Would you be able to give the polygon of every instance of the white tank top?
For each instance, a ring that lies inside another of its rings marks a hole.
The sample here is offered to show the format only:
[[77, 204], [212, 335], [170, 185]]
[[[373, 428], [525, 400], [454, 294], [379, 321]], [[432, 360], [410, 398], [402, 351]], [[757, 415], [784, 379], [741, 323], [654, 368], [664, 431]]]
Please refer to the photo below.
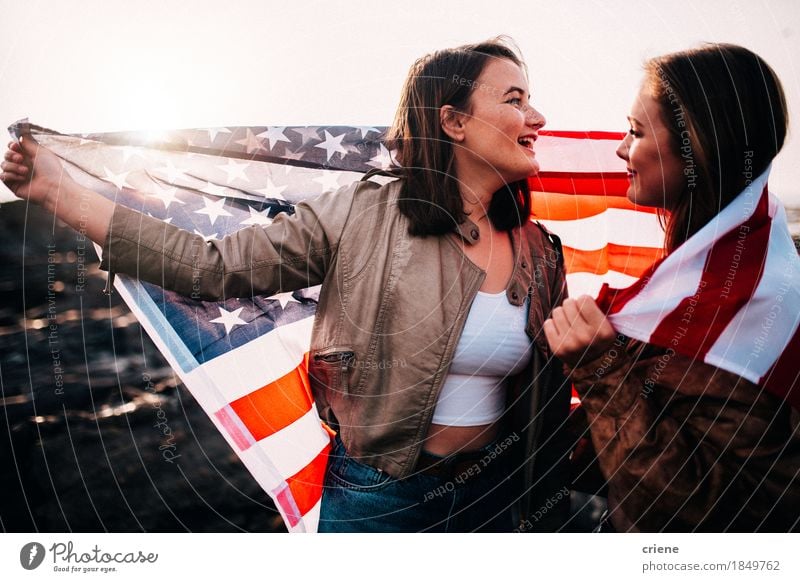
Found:
[[435, 408], [432, 423], [453, 426], [474, 426], [490, 424], [501, 416], [505, 407], [505, 377], [521, 372], [530, 360], [532, 348], [532, 342], [525, 332], [530, 296], [519, 306], [511, 305], [506, 298], [506, 291], [494, 294], [479, 291], [471, 307], [448, 374], [445, 379]]

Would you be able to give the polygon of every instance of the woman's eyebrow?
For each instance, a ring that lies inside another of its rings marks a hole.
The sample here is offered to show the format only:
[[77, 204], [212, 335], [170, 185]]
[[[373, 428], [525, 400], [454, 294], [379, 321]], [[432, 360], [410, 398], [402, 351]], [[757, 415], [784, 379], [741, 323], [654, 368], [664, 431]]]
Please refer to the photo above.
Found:
[[631, 116], [628, 116], [627, 118], [629, 122], [632, 122], [639, 125], [642, 125], [640, 121], [635, 118]]
[[515, 91], [523, 94], [523, 95], [527, 94], [527, 96], [530, 100], [531, 95], [524, 90], [524, 89], [514, 86], [512, 86], [503, 94], [504, 96]]

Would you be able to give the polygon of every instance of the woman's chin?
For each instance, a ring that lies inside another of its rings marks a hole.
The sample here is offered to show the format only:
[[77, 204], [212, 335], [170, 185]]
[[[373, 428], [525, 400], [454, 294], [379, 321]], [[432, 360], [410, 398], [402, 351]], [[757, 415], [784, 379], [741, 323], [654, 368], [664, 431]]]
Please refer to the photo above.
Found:
[[539, 163], [534, 159], [526, 162], [525, 164], [518, 167], [508, 168], [499, 174], [503, 177], [504, 182], [508, 184], [518, 182], [522, 180], [526, 180], [530, 177], [538, 175], [540, 168]]
[[534, 159], [532, 159], [527, 162], [524, 172], [524, 174], [517, 179], [519, 180], [538, 175], [540, 171], [540, 167], [538, 161]]
[[647, 199], [637, 195], [632, 186], [629, 188], [626, 194], [627, 199], [632, 203], [637, 206], [651, 208], [663, 208], [662, 204], [655, 203], [651, 200], [647, 200]]

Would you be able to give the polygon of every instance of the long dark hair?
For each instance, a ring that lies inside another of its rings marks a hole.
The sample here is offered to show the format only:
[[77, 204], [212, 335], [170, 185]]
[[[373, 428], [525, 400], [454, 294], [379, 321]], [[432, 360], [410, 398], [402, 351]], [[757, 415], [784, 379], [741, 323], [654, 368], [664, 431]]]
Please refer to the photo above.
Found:
[[[475, 81], [492, 58], [507, 59], [519, 66], [527, 73], [524, 63], [511, 39], [501, 36], [487, 41], [434, 52], [419, 59], [413, 64], [405, 81], [394, 121], [387, 134], [387, 145], [396, 150], [396, 158], [399, 165], [393, 171], [404, 179], [398, 209], [411, 220], [410, 233], [417, 236], [438, 235], [450, 232], [465, 219], [462, 197], [454, 171], [454, 152], [452, 140], [441, 128], [439, 109], [445, 105], [450, 105], [459, 111], [469, 113], [470, 98], [476, 86]], [[531, 199], [527, 180], [521, 180], [504, 186], [494, 193], [489, 207], [488, 218], [497, 230], [510, 230], [525, 223], [531, 215]]]
[[729, 44], [707, 44], [699, 48], [658, 57], [647, 61], [645, 82], [653, 97], [659, 101], [664, 121], [671, 131], [673, 152], [684, 162], [684, 188], [677, 202], [663, 218], [666, 225], [666, 251], [671, 252], [706, 224], [738, 195], [748, 183], [763, 173], [782, 147], [787, 133], [788, 115], [785, 97], [780, 81], [771, 67], [756, 54], [740, 46]]

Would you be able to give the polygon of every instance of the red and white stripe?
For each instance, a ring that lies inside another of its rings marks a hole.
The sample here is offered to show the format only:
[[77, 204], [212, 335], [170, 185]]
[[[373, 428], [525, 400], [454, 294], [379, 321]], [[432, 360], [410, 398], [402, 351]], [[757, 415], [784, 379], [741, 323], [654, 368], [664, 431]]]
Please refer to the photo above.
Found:
[[609, 314], [609, 319], [618, 331], [633, 338], [669, 349], [739, 375], [790, 401], [798, 408], [800, 391], [796, 389], [800, 368], [797, 363], [800, 352], [800, 260], [789, 232], [784, 207], [767, 189], [768, 171], [753, 182], [709, 223], [672, 253], [652, 266], [628, 289], [614, 290], [605, 285], [597, 301]]
[[187, 372], [183, 371], [172, 352], [155, 328], [157, 324], [140, 310], [129, 287], [133, 282], [123, 275], [118, 275], [115, 287], [185, 385], [262, 488], [273, 500], [290, 532], [317, 532], [324, 478], [332, 433], [320, 419], [308, 384], [308, 355], [313, 319], [309, 317], [277, 328], [230, 352], [221, 355]]
[[533, 218], [560, 237], [563, 245], [569, 292], [573, 297], [582, 294], [597, 295], [603, 283], [624, 287], [631, 285], [662, 255], [663, 230], [653, 209], [633, 205], [626, 197], [628, 185], [625, 163], [615, 155], [624, 133], [542, 131], [536, 145], [537, 155], [541, 168], [539, 175], [530, 178], [529, 183], [533, 196]]

